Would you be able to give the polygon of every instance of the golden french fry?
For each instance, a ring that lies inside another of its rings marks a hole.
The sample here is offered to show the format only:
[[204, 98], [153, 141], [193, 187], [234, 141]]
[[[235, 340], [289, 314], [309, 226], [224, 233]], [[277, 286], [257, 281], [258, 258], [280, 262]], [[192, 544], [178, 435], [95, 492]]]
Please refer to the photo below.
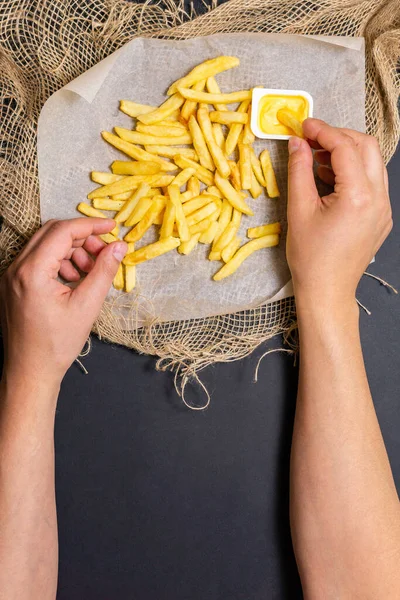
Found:
[[148, 113], [156, 110], [156, 107], [137, 103], [127, 100], [120, 100], [120, 110], [126, 114], [134, 118], [138, 117], [139, 115]]
[[241, 181], [242, 189], [247, 190], [251, 189], [252, 181], [252, 169], [251, 164], [250, 149], [249, 145], [243, 143], [239, 143], [239, 162]]
[[232, 240], [236, 235], [238, 231], [240, 226], [241, 218], [242, 213], [234, 208], [232, 214], [232, 220], [228, 223], [226, 227], [213, 245], [213, 251], [217, 252], [221, 252]]
[[[114, 173], [120, 175], [150, 175], [158, 173], [161, 171], [161, 167], [159, 163], [155, 162], [147, 161], [117, 161], [112, 162], [111, 168]], [[174, 165], [171, 165], [171, 171], [174, 170]]]
[[136, 265], [164, 254], [176, 248], [180, 245], [180, 240], [177, 238], [169, 237], [143, 247], [125, 256], [122, 262], [126, 265]]
[[222, 177], [229, 177], [230, 173], [230, 168], [223, 152], [216, 142], [214, 136], [208, 110], [200, 107], [197, 112], [197, 116], [199, 124], [212, 157], [215, 164], [216, 168]]
[[213, 123], [212, 125], [212, 129], [214, 137], [215, 140], [218, 146], [222, 149], [224, 148], [225, 140], [224, 132], [223, 131], [222, 126], [218, 123]]
[[138, 120], [143, 123], [148, 125], [156, 123], [169, 117], [175, 110], [180, 108], [184, 102], [184, 98], [179, 94], [174, 94], [169, 98], [158, 108], [151, 112], [144, 114], [138, 116]]
[[236, 111], [214, 111], [210, 113], [210, 118], [211, 122], [216, 123], [230, 125], [234, 123], [246, 124], [248, 120], [248, 114], [244, 113], [240, 113]]
[[[154, 126], [169, 127], [167, 128], [173, 127], [178, 129], [182, 131], [183, 132], [187, 132], [187, 125], [182, 123], [181, 122], [177, 120], [172, 120], [170, 117], [162, 121], [157, 122]], [[137, 125], [144, 127], [154, 127], [151, 125], [146, 125], [138, 123], [140, 124]], [[177, 114], [178, 118], [180, 116], [180, 112], [178, 109]]]
[[250, 207], [246, 203], [243, 198], [233, 187], [228, 180], [221, 177], [218, 172], [215, 175], [215, 184], [220, 190], [224, 197], [231, 203], [233, 207], [247, 215], [252, 215], [254, 214]]
[[253, 239], [273, 234], [281, 234], [281, 226], [279, 222], [270, 224], [266, 224], [258, 227], [248, 228], [247, 233], [247, 238]]
[[132, 227], [138, 223], [143, 219], [147, 212], [153, 205], [154, 199], [146, 196], [140, 198], [136, 205], [130, 214], [125, 221], [124, 224], [127, 227]]
[[182, 155], [179, 154], [174, 157], [174, 161], [176, 165], [183, 169], [187, 167], [192, 167], [196, 169], [196, 176], [200, 181], [206, 185], [213, 185], [214, 181], [214, 177], [213, 173], [204, 167], [200, 165], [194, 161]]
[[146, 196], [150, 188], [147, 183], [141, 183], [136, 192], [126, 201], [124, 205], [120, 210], [115, 217], [115, 221], [118, 223], [123, 223], [129, 217], [136, 206], [140, 199]]
[[255, 199], [259, 197], [262, 193], [262, 189], [254, 173], [254, 171], [251, 171], [251, 186], [249, 192], [250, 190], [251, 197]]
[[187, 190], [192, 192], [193, 196], [194, 197], [200, 195], [200, 183], [196, 175], [193, 175], [188, 181], [187, 186]]
[[97, 199], [95, 198], [92, 202], [92, 204], [95, 209], [113, 211], [118, 211], [122, 208], [125, 203], [125, 201], [116, 201], [108, 199]]
[[156, 124], [157, 125], [147, 125], [140, 123], [136, 126], [136, 131], [142, 133], [158, 137], [179, 137], [187, 133], [187, 129], [179, 123], [180, 127], [178, 127], [172, 123], [168, 126]]
[[[207, 78], [206, 83], [206, 87], [208, 92], [214, 94], [221, 94], [221, 91], [217, 82], [214, 77], [215, 76], [211, 76]], [[225, 104], [221, 104], [217, 103], [214, 106], [215, 110], [222, 111], [227, 111], [229, 110]]]
[[269, 197], [273, 198], [281, 196], [278, 187], [275, 174], [269, 152], [266, 148], [260, 155], [260, 160], [263, 173], [266, 183], [266, 189]]
[[170, 95], [176, 93], [180, 87], [188, 88], [200, 81], [234, 67], [238, 66], [241, 63], [237, 57], [225, 56], [222, 56], [207, 60], [193, 68], [188, 75], [175, 81], [168, 90], [167, 95]]
[[191, 177], [195, 174], [196, 171], [197, 170], [191, 167], [186, 167], [188, 168], [183, 169], [173, 180], [170, 185], [175, 185], [179, 188], [186, 184]]
[[[237, 145], [240, 136], [243, 130], [244, 125], [236, 123], [231, 125], [229, 132], [226, 139], [225, 146], [225, 151], [227, 156], [230, 156], [234, 151]], [[247, 113], [250, 104], [250, 100], [246, 100], [241, 103], [237, 111], [237, 112], [242, 113]]]
[[216, 234], [218, 230], [218, 223], [217, 221], [213, 221], [210, 225], [201, 235], [199, 239], [199, 242], [204, 244], [208, 244], [212, 243]]
[[111, 196], [111, 200], [116, 201], [124, 201], [124, 202], [130, 198], [133, 192], [132, 191], [128, 191], [120, 194], [116, 194]]
[[214, 202], [210, 202], [205, 205], [201, 208], [191, 214], [187, 218], [187, 225], [190, 227], [203, 220], [210, 217], [213, 213], [217, 211], [217, 207]]
[[120, 127], [114, 127], [116, 133], [124, 140], [130, 143], [136, 144], [147, 145], [177, 145], [192, 144], [192, 138], [189, 132], [180, 134], [179, 136], [155, 136], [135, 131], [130, 130]]
[[101, 134], [104, 140], [128, 156], [139, 161], [147, 161], [158, 162], [161, 166], [161, 171], [169, 171], [172, 165], [158, 156], [151, 154], [140, 148], [123, 140], [118, 136], [103, 130]]
[[[135, 288], [136, 282], [136, 266], [126, 265], [125, 266], [125, 292], [129, 293], [130, 292]], [[133, 250], [128, 250], [131, 252], [135, 251], [132, 249]], [[128, 245], [135, 245], [132, 243]]]
[[137, 224], [124, 238], [125, 241], [130, 242], [134, 242], [138, 241], [151, 226], [154, 222], [158, 214], [163, 210], [165, 206], [165, 202], [163, 198], [156, 198], [152, 202], [152, 206], [148, 209], [144, 216]]
[[156, 155], [160, 155], [169, 158], [173, 158], [178, 153], [186, 157], [195, 161], [198, 161], [199, 158], [195, 150], [191, 148], [170, 146], [160, 145], [145, 145], [145, 150]]
[[190, 190], [186, 190], [186, 191], [181, 193], [181, 200], [182, 204], [186, 203], [187, 202], [193, 198], [193, 194]]
[[263, 174], [261, 164], [252, 146], [249, 146], [250, 150], [250, 154], [251, 162], [252, 169], [258, 181], [262, 187], [266, 187], [266, 182]]
[[176, 218], [176, 210], [175, 206], [170, 197], [167, 197], [166, 202], [166, 206], [164, 214], [164, 217], [160, 231], [160, 238], [168, 238], [172, 236]]
[[214, 201], [219, 199], [210, 195], [206, 194], [202, 194], [193, 198], [184, 204], [183, 207], [184, 214], [187, 216], [198, 210], [207, 204]]
[[165, 213], [165, 209], [159, 213], [154, 221], [154, 225], [162, 225], [164, 219]]
[[225, 197], [222, 202], [222, 206], [220, 215], [218, 221], [218, 228], [214, 237], [213, 244], [213, 250], [221, 235], [231, 220], [233, 211], [233, 207]]
[[180, 95], [186, 99], [192, 100], [198, 102], [208, 104], [229, 104], [236, 103], [251, 99], [251, 90], [241, 90], [241, 91], [224, 94], [213, 94], [206, 92], [198, 92], [192, 89], [180, 87], [178, 89]]
[[[188, 122], [191, 116], [195, 114], [197, 107], [197, 103], [193, 101], [186, 100], [181, 110], [181, 116], [184, 121]], [[201, 80], [194, 84], [193, 88], [197, 91], [203, 91], [205, 87], [205, 80]]]
[[210, 186], [206, 188], [206, 190], [202, 193], [207, 193], [217, 197], [221, 199], [223, 198], [223, 196], [220, 190], [215, 186]]
[[101, 185], [104, 185], [115, 182], [115, 181], [119, 181], [123, 177], [121, 175], [105, 172], [92, 171], [91, 173], [91, 177], [92, 181]]
[[229, 261], [234, 255], [240, 246], [241, 244], [241, 240], [240, 238], [236, 236], [231, 241], [221, 252], [221, 257], [222, 259], [225, 263]]
[[118, 290], [123, 290], [124, 288], [125, 283], [124, 278], [124, 267], [121, 263], [118, 268], [117, 272], [114, 278], [113, 283], [114, 288]]
[[85, 203], [82, 202], [78, 204], [77, 209], [78, 211], [86, 216], [90, 217], [99, 218], [108, 218], [105, 214]]
[[178, 185], [169, 185], [168, 188], [169, 196], [171, 200], [175, 207], [176, 222], [180, 240], [184, 243], [190, 239], [189, 224], [184, 213], [182, 204], [180, 198], [180, 191]]
[[217, 213], [215, 213], [209, 218], [203, 219], [203, 220], [197, 223], [196, 223], [190, 227], [190, 231], [191, 235], [193, 235], [197, 233], [201, 233], [207, 230], [210, 226], [213, 221], [212, 217]]
[[214, 261], [221, 260], [221, 253], [213, 250], [211, 250], [209, 254], [208, 258], [210, 261]]
[[240, 169], [238, 165], [235, 161], [228, 161], [231, 171], [230, 179], [235, 190], [239, 192], [240, 192], [242, 188], [241, 181], [240, 173]]
[[247, 258], [254, 252], [257, 250], [278, 245], [279, 241], [279, 235], [273, 234], [254, 239], [242, 246], [234, 255], [213, 277], [216, 282], [234, 273], [243, 262]]
[[190, 254], [197, 244], [199, 240], [201, 234], [200, 232], [191, 236], [189, 240], [185, 242], [182, 242], [178, 248], [178, 253], [186, 255]]
[[295, 135], [301, 138], [304, 138], [303, 128], [301, 123], [296, 117], [294, 113], [288, 109], [283, 108], [277, 111], [277, 117], [278, 121], [290, 129], [293, 133]]
[[212, 158], [203, 135], [203, 133], [194, 115], [192, 115], [189, 120], [189, 129], [192, 136], [192, 142], [197, 154], [198, 154], [200, 163], [202, 166], [212, 171], [216, 169]]
[[98, 236], [103, 240], [101, 241], [103, 241], [108, 244], [114, 242], [118, 240], [118, 238], [112, 234], [110, 233], [105, 233], [107, 234], [102, 234]]
[[251, 112], [251, 103], [248, 109], [248, 120], [244, 126], [243, 131], [242, 143], [247, 144], [251, 144], [255, 141], [255, 137], [251, 130], [250, 126]]

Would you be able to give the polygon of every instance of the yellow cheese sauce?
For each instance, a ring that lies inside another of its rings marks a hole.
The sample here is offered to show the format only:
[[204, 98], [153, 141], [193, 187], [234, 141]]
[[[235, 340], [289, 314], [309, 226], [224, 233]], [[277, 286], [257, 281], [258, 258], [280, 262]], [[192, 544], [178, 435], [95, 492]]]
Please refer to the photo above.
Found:
[[265, 134], [282, 135], [289, 135], [293, 134], [292, 130], [279, 122], [277, 116], [278, 110], [285, 108], [294, 113], [298, 121], [302, 122], [308, 117], [309, 109], [309, 103], [307, 99], [302, 96], [290, 96], [266, 95], [260, 99], [258, 110], [258, 123], [259, 127]]

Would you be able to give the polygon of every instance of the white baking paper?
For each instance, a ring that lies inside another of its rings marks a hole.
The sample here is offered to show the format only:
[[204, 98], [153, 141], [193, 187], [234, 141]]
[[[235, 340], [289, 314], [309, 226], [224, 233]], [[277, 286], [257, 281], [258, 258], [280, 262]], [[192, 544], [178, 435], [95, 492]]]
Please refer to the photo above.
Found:
[[[38, 144], [41, 214], [43, 223], [51, 218], [64, 219], [79, 216], [76, 207], [95, 186], [88, 176], [91, 170], [106, 171], [114, 160], [127, 158], [103, 141], [100, 135], [101, 130], [112, 131], [114, 126], [133, 127], [133, 120], [118, 109], [120, 99], [128, 99], [141, 103], [157, 105], [166, 99], [165, 92], [173, 80], [180, 78], [201, 61], [223, 54], [239, 56], [241, 65], [217, 76], [221, 89], [226, 92], [260, 85], [270, 88], [307, 90], [314, 97], [314, 115], [334, 125], [364, 130], [364, 40], [360, 38], [336, 38], [257, 34], [225, 34], [182, 41], [139, 38], [132, 41], [54, 94], [43, 107], [38, 126]], [[254, 217], [243, 217], [240, 234], [244, 242], [247, 228], [269, 222], [280, 221], [284, 229], [279, 247], [259, 251], [250, 257], [233, 276], [215, 283], [211, 277], [220, 267], [220, 263], [207, 261], [209, 247], [199, 244], [189, 256], [181, 256], [175, 251], [137, 267], [137, 287], [127, 298], [139, 305], [139, 324], [156, 317], [164, 321], [203, 317], [234, 312], [292, 295], [290, 275], [285, 256], [287, 176], [287, 142], [258, 140], [255, 144], [257, 154], [266, 147], [270, 150], [282, 196], [278, 200], [264, 197], [247, 201], [254, 211]], [[149, 232], [136, 247], [155, 240], [155, 232]], [[113, 298], [121, 293], [111, 289], [108, 297]]]

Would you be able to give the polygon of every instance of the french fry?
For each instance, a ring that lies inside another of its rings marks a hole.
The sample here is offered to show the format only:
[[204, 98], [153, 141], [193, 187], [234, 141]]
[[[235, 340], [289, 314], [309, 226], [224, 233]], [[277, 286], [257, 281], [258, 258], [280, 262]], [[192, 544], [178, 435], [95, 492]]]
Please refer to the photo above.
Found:
[[205, 219], [210, 217], [213, 213], [217, 211], [217, 207], [214, 202], [210, 202], [198, 210], [189, 215], [186, 220], [189, 228], [201, 221]]
[[146, 180], [151, 186], [162, 187], [160, 188], [166, 187], [171, 184], [172, 180], [173, 182], [174, 176], [172, 175], [156, 174], [152, 176], [149, 176], [147, 180]]
[[155, 258], [176, 248], [180, 245], [180, 240], [177, 238], [169, 237], [143, 247], [125, 256], [122, 262], [126, 265], [136, 265]]
[[91, 173], [91, 177], [92, 181], [101, 185], [104, 185], [115, 182], [115, 181], [119, 181], [123, 177], [121, 175], [105, 172], [92, 171]]
[[183, 207], [184, 214], [187, 216], [198, 210], [207, 204], [214, 201], [219, 199], [210, 195], [206, 194], [202, 194], [193, 198], [184, 204]]
[[196, 223], [190, 227], [190, 231], [191, 235], [193, 235], [197, 233], [201, 233], [207, 230], [210, 226], [213, 221], [212, 217], [217, 213], [213, 213], [210, 218], [203, 219], [203, 220]]
[[186, 242], [182, 242], [178, 248], [178, 253], [186, 255], [190, 254], [197, 244], [199, 240], [201, 234], [199, 231], [198, 233], [191, 235], [190, 239]]
[[[187, 125], [175, 119], [175, 120], [168, 117], [168, 118], [162, 121], [157, 122], [154, 126], [159, 126], [166, 127], [170, 128], [171, 127], [177, 128], [183, 132], [187, 132]], [[141, 123], [137, 124], [142, 127], [153, 127], [153, 125], [148, 125], [140, 124]], [[180, 117], [180, 112], [178, 109], [177, 114], [177, 118]]]
[[[196, 90], [180, 87], [178, 89], [179, 93], [183, 98], [206, 104], [229, 104], [236, 103], [251, 99], [251, 90], [243, 90], [235, 92], [223, 94], [211, 94], [207, 92], [197, 92]], [[138, 117], [141, 119], [144, 117]]]
[[262, 189], [253, 171], [251, 171], [251, 186], [249, 192], [250, 190], [251, 197], [255, 199], [259, 197], [262, 193]]
[[220, 190], [224, 197], [231, 203], [233, 207], [247, 215], [252, 215], [254, 214], [250, 207], [246, 203], [242, 196], [235, 190], [228, 180], [221, 177], [218, 172], [215, 175], [215, 184]]
[[[135, 288], [136, 284], [136, 266], [125, 265], [125, 292], [129, 293]], [[128, 253], [134, 253], [134, 243], [129, 241], [128, 246]]]
[[254, 143], [255, 139], [255, 137], [250, 127], [251, 109], [251, 103], [248, 109], [248, 120], [244, 126], [243, 130], [243, 134], [242, 141], [245, 144], [250, 144]]
[[158, 125], [160, 124], [152, 125], [147, 125], [140, 123], [136, 127], [136, 131], [142, 133], [158, 137], [179, 137], [187, 133], [187, 129], [183, 126], [178, 127], [172, 123], [169, 125]]
[[231, 220], [233, 211], [232, 205], [230, 203], [227, 199], [223, 199], [222, 204], [221, 212], [218, 221], [218, 228], [214, 236], [213, 243], [213, 249], [214, 249], [220, 237]]
[[[197, 107], [197, 102], [192, 101], [187, 99], [181, 109], [181, 116], [184, 121], [188, 122], [191, 116], [195, 114]], [[201, 80], [194, 84], [193, 88], [197, 91], [203, 91], [205, 87], [205, 80]]]
[[197, 112], [197, 116], [199, 124], [212, 157], [215, 164], [216, 168], [222, 177], [229, 177], [230, 173], [230, 168], [223, 152], [216, 142], [214, 136], [208, 110], [200, 107]]
[[216, 58], [208, 60], [194, 67], [190, 73], [184, 77], [179, 79], [173, 83], [167, 91], [167, 96], [176, 93], [180, 87], [188, 88], [200, 81], [234, 67], [238, 66], [241, 63], [237, 57], [225, 56], [221, 56]]
[[171, 167], [170, 163], [156, 155], [148, 152], [130, 143], [123, 140], [118, 136], [104, 130], [101, 134], [104, 140], [128, 156], [139, 161], [145, 161], [158, 162], [161, 166], [161, 170], [165, 171], [169, 171]]
[[187, 190], [192, 192], [193, 196], [194, 197], [200, 195], [200, 183], [196, 175], [193, 175], [188, 181], [187, 186]]
[[187, 183], [190, 178], [195, 174], [196, 171], [197, 170], [191, 167], [186, 167], [188, 168], [183, 169], [173, 180], [170, 185], [175, 185], [179, 187], [180, 188]]
[[158, 108], [151, 112], [144, 114], [138, 115], [138, 120], [143, 123], [148, 125], [156, 123], [165, 119], [169, 117], [175, 110], [180, 108], [184, 102], [184, 98], [179, 94], [175, 93], [169, 98]]
[[[215, 94], [219, 94], [222, 92], [221, 91], [217, 82], [214, 77], [215, 76], [211, 76], [207, 78], [206, 83], [206, 88], [209, 93]], [[229, 110], [225, 104], [221, 104], [217, 103], [214, 106], [215, 110], [222, 111], [227, 111]]]
[[164, 217], [160, 231], [160, 239], [164, 238], [168, 238], [172, 236], [173, 231], [176, 218], [176, 210], [175, 206], [170, 197], [167, 197], [166, 202], [166, 209], [165, 207]]
[[147, 212], [152, 206], [155, 199], [145, 196], [140, 198], [136, 205], [130, 214], [125, 221], [124, 224], [127, 227], [132, 227], [136, 225], [140, 221], [143, 219]]
[[158, 214], [164, 209], [165, 205], [164, 199], [156, 198], [153, 201], [152, 206], [148, 210], [144, 216], [137, 224], [124, 238], [125, 241], [130, 242], [135, 242], [139, 240], [151, 226], [154, 222]]
[[217, 252], [221, 252], [232, 240], [236, 235], [238, 231], [240, 225], [241, 219], [241, 213], [235, 209], [233, 209], [232, 216], [232, 220], [230, 221], [213, 246], [213, 251]]
[[186, 192], [181, 192], [181, 200], [182, 204], [186, 203], [194, 197], [192, 192], [189, 190], [184, 191]]
[[200, 181], [206, 185], [213, 185], [214, 181], [214, 177], [213, 173], [204, 167], [200, 165], [194, 161], [182, 155], [179, 154], [174, 157], [174, 161], [176, 165], [183, 169], [187, 167], [192, 167], [196, 169], [196, 176]]
[[183, 242], [187, 242], [190, 239], [189, 224], [184, 213], [182, 204], [180, 198], [180, 191], [178, 185], [170, 185], [168, 188], [169, 196], [171, 200], [175, 207], [176, 222], [180, 240]]
[[204, 167], [212, 171], [216, 169], [212, 158], [206, 143], [202, 130], [199, 125], [194, 115], [192, 115], [189, 120], [189, 129], [192, 136], [193, 145], [199, 157], [200, 164]]
[[273, 234], [254, 239], [242, 246], [234, 255], [213, 277], [214, 281], [219, 281], [234, 273], [243, 262], [247, 258], [255, 251], [264, 248], [275, 246], [279, 244], [279, 235]]
[[263, 173], [266, 183], [266, 188], [269, 198], [279, 197], [280, 194], [271, 160], [269, 152], [266, 148], [260, 155], [260, 161]]
[[294, 113], [288, 109], [283, 108], [277, 111], [277, 120], [291, 130], [293, 134], [301, 138], [304, 138], [303, 128], [301, 123], [296, 117]]
[[228, 163], [230, 167], [231, 171], [230, 179], [233, 186], [236, 191], [240, 192], [242, 188], [241, 181], [240, 170], [239, 165], [234, 161], [230, 161], [229, 159]]
[[213, 123], [212, 125], [212, 129], [214, 137], [215, 140], [217, 144], [221, 149], [221, 151], [224, 147], [225, 142], [225, 138], [224, 133], [222, 127], [219, 123]]
[[201, 235], [199, 239], [199, 242], [205, 244], [211, 244], [213, 241], [216, 234], [218, 230], [218, 223], [217, 221], [213, 221], [209, 226]]
[[108, 199], [97, 199], [95, 198], [92, 202], [92, 204], [95, 209], [111, 211], [118, 211], [122, 208], [125, 203], [125, 201], [116, 201]]
[[206, 188], [206, 190], [202, 193], [207, 193], [215, 196], [222, 199], [223, 197], [223, 196], [220, 190], [215, 186], [210, 186]]
[[271, 224], [266, 224], [258, 227], [248, 228], [247, 233], [247, 238], [254, 239], [268, 235], [275, 234], [281, 234], [281, 226], [279, 222], [276, 222]]
[[208, 259], [211, 261], [216, 261], [221, 260], [221, 253], [213, 250], [211, 250], [208, 256]]
[[124, 274], [124, 267], [121, 263], [118, 268], [117, 272], [114, 278], [113, 283], [114, 288], [118, 290], [123, 290], [125, 285]]
[[[82, 202], [78, 204], [77, 209], [80, 213], [85, 215], [85, 216], [97, 218], [102, 218], [104, 219], [109, 218], [105, 214], [85, 203]], [[117, 237], [119, 233], [119, 230], [117, 225], [110, 233], [116, 236]], [[115, 222], [115, 217], [114, 220]]]
[[156, 155], [160, 155], [169, 158], [173, 158], [178, 153], [186, 157], [195, 161], [200, 160], [195, 150], [191, 148], [170, 146], [150, 145], [145, 145], [145, 150]]
[[154, 221], [154, 225], [162, 225], [164, 219], [165, 213], [165, 209], [159, 213]]
[[121, 100], [119, 107], [121, 111], [130, 116], [134, 118], [138, 117], [139, 115], [148, 113], [156, 110], [156, 107], [148, 105], [136, 103], [128, 100]]
[[[234, 151], [237, 145], [240, 136], [243, 130], [244, 125], [235, 123], [231, 125], [229, 132], [226, 139], [225, 146], [225, 151], [227, 156], [230, 156]], [[237, 112], [242, 113], [247, 113], [250, 104], [250, 100], [244, 100], [240, 105]]]
[[115, 221], [118, 223], [122, 223], [126, 221], [131, 214], [134, 209], [141, 198], [145, 197], [150, 188], [148, 184], [142, 182], [137, 190], [131, 197], [124, 205], [120, 210], [115, 217]]
[[266, 182], [263, 174], [261, 164], [252, 146], [248, 146], [250, 147], [250, 153], [251, 163], [252, 169], [259, 183], [262, 187], [266, 187]]
[[231, 241], [221, 252], [221, 256], [222, 260], [226, 263], [232, 258], [240, 246], [241, 244], [241, 239], [237, 236], [231, 240]]
[[98, 236], [107, 244], [112, 243], [118, 240], [118, 238], [112, 234], [110, 233], [105, 233], [107, 234], [102, 234]]
[[115, 127], [116, 133], [124, 140], [130, 143], [144, 145], [177, 145], [192, 144], [192, 138], [189, 132], [180, 134], [181, 135], [172, 137], [166, 136], [155, 136], [135, 131], [133, 131], [120, 127]]
[[244, 113], [240, 113], [236, 111], [214, 111], [210, 113], [210, 118], [211, 122], [216, 123], [230, 125], [234, 123], [245, 124], [248, 122], [248, 114]]
[[124, 201], [124, 202], [130, 198], [133, 192], [131, 191], [133, 190], [119, 194], [112, 195], [110, 198], [114, 201]]
[[[147, 161], [117, 161], [112, 162], [111, 168], [114, 174], [125, 175], [150, 175], [158, 173], [161, 171], [161, 167], [159, 163], [155, 162]], [[174, 165], [171, 165], [171, 170], [174, 170]]]

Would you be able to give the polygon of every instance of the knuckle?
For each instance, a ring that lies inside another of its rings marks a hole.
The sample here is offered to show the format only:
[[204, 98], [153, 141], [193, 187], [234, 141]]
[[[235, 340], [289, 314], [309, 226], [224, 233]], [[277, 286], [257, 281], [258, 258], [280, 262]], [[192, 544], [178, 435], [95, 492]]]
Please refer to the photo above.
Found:
[[63, 221], [57, 220], [51, 220], [49, 223], [49, 230], [53, 232], [53, 233], [57, 233], [63, 229], [64, 229], [64, 225]]

